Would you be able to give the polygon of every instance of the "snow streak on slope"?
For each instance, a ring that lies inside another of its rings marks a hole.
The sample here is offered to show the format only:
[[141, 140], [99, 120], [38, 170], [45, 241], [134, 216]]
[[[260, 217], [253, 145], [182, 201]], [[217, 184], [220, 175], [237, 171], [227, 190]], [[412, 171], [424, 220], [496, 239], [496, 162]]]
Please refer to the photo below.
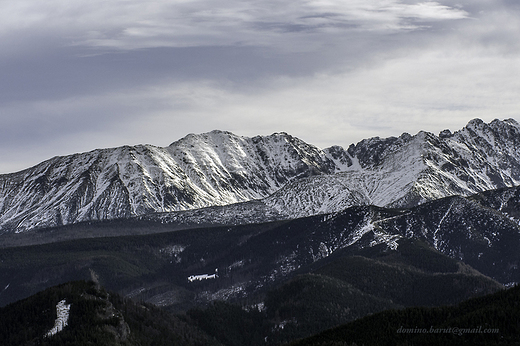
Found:
[[47, 332], [45, 336], [48, 337], [52, 336], [58, 333], [63, 330], [63, 328], [67, 326], [69, 318], [70, 304], [66, 304], [66, 300], [61, 300], [56, 306], [57, 313], [57, 317], [55, 321], [55, 324], [53, 328]]

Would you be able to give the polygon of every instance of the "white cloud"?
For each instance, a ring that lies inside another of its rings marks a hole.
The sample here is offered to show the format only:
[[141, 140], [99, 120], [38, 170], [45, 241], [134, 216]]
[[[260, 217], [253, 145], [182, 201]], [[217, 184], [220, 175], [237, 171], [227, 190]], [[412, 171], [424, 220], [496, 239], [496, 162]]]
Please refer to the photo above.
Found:
[[395, 10], [396, 15], [403, 18], [413, 18], [426, 21], [433, 20], [450, 20], [467, 18], [469, 14], [464, 10], [439, 4], [438, 2], [428, 1], [409, 5], [397, 4], [399, 5], [390, 6], [390, 8]]
[[[519, 103], [517, 96], [520, 92], [520, 78], [511, 78], [511, 76], [520, 76], [520, 58], [516, 56], [498, 56], [488, 51], [474, 51], [461, 48], [447, 52], [443, 50], [434, 50], [415, 52], [388, 60], [384, 63], [340, 74], [319, 74], [311, 77], [274, 79], [270, 85], [259, 92], [252, 94], [227, 90], [220, 85], [189, 85], [164, 87], [163, 99], [184, 100], [186, 107], [179, 112], [189, 119], [193, 119], [193, 124], [203, 120], [207, 129], [216, 128], [231, 130], [244, 135], [266, 134], [277, 131], [287, 131], [321, 147], [337, 144], [346, 146], [363, 138], [374, 135], [385, 136], [398, 135], [405, 131], [413, 133], [423, 130], [435, 132], [446, 128], [459, 129], [472, 118], [479, 117], [487, 121], [497, 118], [519, 118]], [[162, 110], [155, 114], [158, 123], [167, 122], [175, 113]]]
[[224, 0], [162, 1], [144, 2], [135, 0], [115, 1], [92, 0], [88, 1], [72, 1], [52, 0], [44, 2], [31, 0], [4, 3], [0, 16], [0, 35], [9, 35], [21, 31], [42, 30], [61, 37], [65, 43], [103, 48], [134, 49], [156, 47], [182, 47], [186, 46], [243, 44], [260, 45], [272, 44], [273, 36], [303, 35], [351, 30], [365, 30], [393, 31], [417, 29], [421, 25], [413, 24], [414, 20], [446, 20], [466, 18], [468, 14], [463, 10], [429, 1], [409, 4], [396, 0], [353, 0], [349, 1], [327, 0], [274, 1], [270, 0]]

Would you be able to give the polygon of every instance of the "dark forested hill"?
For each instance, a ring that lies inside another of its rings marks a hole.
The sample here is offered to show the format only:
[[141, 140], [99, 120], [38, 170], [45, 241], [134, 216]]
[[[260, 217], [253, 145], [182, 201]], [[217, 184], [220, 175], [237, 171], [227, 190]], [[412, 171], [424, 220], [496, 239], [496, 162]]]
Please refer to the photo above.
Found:
[[[300, 335], [311, 335], [314, 327], [307, 323], [304, 312], [298, 310], [307, 309], [309, 320], [312, 313], [316, 322], [322, 323], [341, 312], [339, 306], [351, 300], [349, 305], [344, 305], [343, 312], [349, 314], [345, 306], [365, 305], [371, 298], [358, 292], [351, 286], [328, 277], [314, 278], [306, 276], [290, 283], [280, 290], [286, 290], [285, 296], [279, 292], [272, 294], [266, 302], [267, 307], [256, 307], [245, 310], [237, 305], [217, 301], [208, 307], [193, 309], [182, 315], [175, 315], [149, 304], [138, 303], [106, 291], [95, 282], [77, 281], [55, 286], [23, 300], [0, 308], [0, 344], [8, 346], [31, 345], [101, 345], [125, 346], [208, 345], [240, 346], [245, 345], [276, 345], [292, 341], [292, 345], [466, 345], [511, 345], [517, 343], [520, 330], [520, 290], [518, 286], [489, 295], [471, 299], [452, 306], [432, 307], [415, 307], [388, 310], [365, 317], [305, 339], [294, 341]], [[302, 299], [304, 294], [315, 300], [313, 304], [298, 306], [297, 302]], [[272, 309], [281, 304], [273, 301], [283, 297], [282, 309]], [[280, 319], [290, 311], [294, 316], [288, 320]]]
[[401, 310], [391, 310], [372, 315], [324, 332], [312, 337], [294, 342], [292, 346], [340, 346], [364, 345], [368, 346], [395, 345], [490, 345], [518, 345], [520, 341], [520, 285], [515, 287], [486, 296], [469, 300], [453, 306], [434, 308], [409, 308]]
[[[200, 330], [150, 304], [139, 304], [115, 294], [110, 294], [93, 282], [77, 281], [50, 288], [26, 299], [9, 305], [0, 309], [0, 344], [4, 346], [41, 345], [55, 346], [68, 345], [80, 346], [85, 345], [141, 346], [150, 345], [221, 345]], [[61, 303], [69, 309], [65, 315], [56, 310]]]

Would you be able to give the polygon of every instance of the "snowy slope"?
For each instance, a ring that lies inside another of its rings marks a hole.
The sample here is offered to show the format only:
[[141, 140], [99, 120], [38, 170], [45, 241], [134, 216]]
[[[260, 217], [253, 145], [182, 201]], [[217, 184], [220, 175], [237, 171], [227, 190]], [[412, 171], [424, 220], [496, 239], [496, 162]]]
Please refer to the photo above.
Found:
[[82, 221], [109, 219], [142, 215], [146, 213], [193, 209], [216, 205], [223, 205], [265, 197], [274, 192], [292, 179], [309, 175], [334, 172], [334, 165], [324, 152], [285, 133], [274, 134], [270, 136], [249, 138], [237, 136], [227, 132], [215, 131], [199, 135], [189, 135], [165, 148], [144, 145], [105, 149], [62, 157], [56, 157], [21, 172], [0, 176], [0, 229], [18, 232], [33, 228], [67, 224]]
[[[248, 138], [221, 131], [189, 135], [165, 148], [148, 145], [128, 146], [54, 158], [21, 172], [0, 176], [0, 230], [21, 232], [29, 229], [88, 221], [145, 215], [151, 213], [201, 209], [199, 215], [206, 212], [213, 213], [204, 220], [216, 220], [223, 214], [225, 220], [239, 219], [241, 223], [260, 222], [263, 214], [268, 220], [285, 219], [334, 212], [356, 205], [374, 205], [384, 207], [409, 207], [451, 195], [466, 196], [493, 189], [520, 185], [520, 125], [514, 120], [494, 121], [488, 124], [476, 118], [455, 134], [446, 129], [438, 135], [422, 131], [413, 136], [405, 133], [398, 137], [366, 139], [345, 149], [336, 145], [322, 150], [284, 133]], [[208, 207], [230, 205], [254, 200], [254, 203], [216, 210]], [[166, 220], [178, 219], [161, 214]]]
[[476, 119], [469, 122], [466, 127], [455, 133], [445, 130], [438, 136], [423, 131], [414, 136], [405, 133], [399, 137], [366, 139], [344, 150], [340, 147], [329, 148], [324, 150], [336, 165], [336, 174], [295, 180], [263, 201], [280, 213], [302, 216], [339, 211], [349, 206], [366, 204], [384, 207], [409, 207], [447, 196], [458, 195], [466, 196], [493, 189], [520, 185], [520, 125], [513, 119], [502, 121], [496, 120], [488, 124]]

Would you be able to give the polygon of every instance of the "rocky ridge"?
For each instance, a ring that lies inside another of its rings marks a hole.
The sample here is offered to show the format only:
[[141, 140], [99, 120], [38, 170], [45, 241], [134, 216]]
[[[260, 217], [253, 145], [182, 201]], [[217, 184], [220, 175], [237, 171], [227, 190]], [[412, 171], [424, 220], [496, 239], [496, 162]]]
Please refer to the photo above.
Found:
[[[335, 212], [356, 205], [374, 205], [384, 207], [410, 207], [451, 195], [467, 196], [494, 189], [520, 185], [520, 125], [513, 119], [492, 121], [488, 124], [476, 118], [456, 132], [445, 130], [438, 135], [422, 131], [413, 136], [405, 133], [398, 137], [366, 139], [345, 149], [336, 145], [322, 150], [285, 133], [248, 138], [221, 131], [197, 135], [192, 134], [164, 148], [147, 145], [106, 149], [51, 159], [24, 171], [0, 176], [0, 230], [4, 232], [21, 232], [32, 229], [89, 221], [148, 215], [152, 213], [168, 213], [234, 204], [253, 201], [247, 208], [257, 208], [252, 214], [258, 217], [258, 210], [266, 211], [275, 220]], [[258, 222], [242, 217], [243, 222]]]

